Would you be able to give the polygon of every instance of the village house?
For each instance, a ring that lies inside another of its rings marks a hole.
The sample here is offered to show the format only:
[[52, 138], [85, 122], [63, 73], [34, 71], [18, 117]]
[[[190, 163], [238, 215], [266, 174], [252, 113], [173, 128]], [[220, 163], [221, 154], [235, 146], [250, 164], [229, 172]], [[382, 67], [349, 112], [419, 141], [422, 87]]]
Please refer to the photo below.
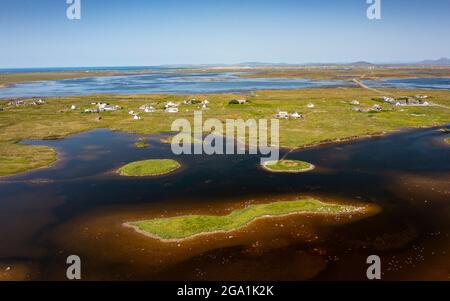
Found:
[[275, 118], [280, 119], [289, 119], [289, 113], [285, 111], [280, 111], [276, 114]]
[[143, 105], [139, 107], [139, 110], [144, 111], [146, 113], [151, 113], [155, 112], [155, 108], [151, 106], [147, 105]]
[[166, 102], [165, 109], [174, 108], [178, 107], [178, 105], [174, 103], [169, 101], [167, 104]]
[[169, 107], [165, 109], [165, 112], [168, 113], [178, 113], [179, 111], [180, 110], [176, 107]]
[[71, 108], [71, 110], [76, 110], [76, 106], [74, 105], [72, 105]]
[[295, 119], [298, 119], [304, 117], [302, 115], [297, 112], [293, 112], [295, 113], [291, 114], [291, 117]]
[[308, 103], [307, 107], [309, 108], [313, 108], [316, 106], [312, 103]]
[[7, 105], [10, 106], [20, 106], [25, 104], [26, 103], [22, 100], [11, 100], [7, 102]]
[[100, 113], [100, 110], [97, 108], [88, 108], [87, 110], [86, 108], [84, 112], [87, 113]]
[[132, 109], [130, 112], [129, 110], [129, 115], [135, 115], [135, 113]]
[[133, 117], [134, 120], [141, 120], [141, 119], [140, 115], [136, 114], [134, 114]]
[[34, 101], [30, 104], [35, 105], [42, 105], [47, 103], [43, 100], [41, 99], [38, 99], [40, 100]]
[[382, 107], [380, 105], [376, 104], [373, 106], [372, 105], [371, 111], [381, 111], [382, 109]]
[[234, 99], [230, 101], [229, 104], [237, 104], [242, 105], [247, 103], [246, 99]]
[[360, 103], [360, 102], [356, 100], [352, 100], [351, 103], [353, 105], [359, 105]]
[[115, 111], [120, 109], [120, 107], [118, 105], [114, 106], [107, 105], [103, 107], [104, 108], [99, 110], [101, 111]]
[[429, 102], [425, 101], [424, 98], [417, 99], [409, 97], [403, 97], [396, 99], [388, 97], [383, 97], [383, 100], [388, 103], [392, 105], [399, 106], [428, 106], [429, 104]]

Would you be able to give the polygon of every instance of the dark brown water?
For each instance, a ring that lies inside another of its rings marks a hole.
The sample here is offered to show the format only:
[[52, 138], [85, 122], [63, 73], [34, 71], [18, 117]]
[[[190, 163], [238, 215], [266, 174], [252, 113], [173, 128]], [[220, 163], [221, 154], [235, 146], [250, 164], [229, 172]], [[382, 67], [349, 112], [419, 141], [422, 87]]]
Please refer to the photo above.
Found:
[[[168, 145], [159, 143], [160, 136], [148, 137], [151, 147], [139, 150], [133, 146], [140, 136], [103, 130], [97, 130], [69, 137], [63, 140], [30, 142], [55, 147], [62, 159], [50, 168], [0, 180], [0, 279], [65, 279], [65, 258], [73, 253], [82, 257], [83, 279], [142, 279], [146, 280], [173, 279], [290, 280], [313, 279], [365, 279], [367, 256], [373, 254], [381, 256], [384, 279], [450, 279], [450, 147], [443, 142], [447, 134], [434, 129], [406, 130], [383, 137], [300, 150], [290, 153], [287, 158], [309, 161], [318, 167], [315, 171], [302, 174], [273, 174], [260, 169], [258, 156], [241, 155], [231, 156], [173, 156]], [[367, 217], [355, 216], [345, 221], [315, 216], [295, 216], [259, 221], [234, 233], [195, 239], [181, 243], [165, 244], [143, 236], [123, 227], [122, 222], [136, 219], [194, 213], [224, 214], [247, 203], [297, 198], [309, 196], [332, 201], [374, 203], [383, 209], [379, 214]], [[177, 173], [157, 178], [123, 178], [112, 173], [115, 169], [128, 162], [153, 158], [176, 158], [184, 167]]]

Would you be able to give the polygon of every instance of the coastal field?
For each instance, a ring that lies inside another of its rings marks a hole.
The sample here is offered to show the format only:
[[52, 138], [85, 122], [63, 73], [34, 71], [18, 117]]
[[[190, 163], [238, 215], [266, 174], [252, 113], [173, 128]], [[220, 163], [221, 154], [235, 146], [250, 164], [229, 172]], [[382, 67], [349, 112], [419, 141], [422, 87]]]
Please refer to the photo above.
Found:
[[169, 173], [181, 167], [177, 161], [168, 159], [154, 159], [152, 160], [148, 160], [133, 162], [126, 165], [121, 168], [116, 172], [123, 176], [153, 176], [165, 174]]
[[[68, 135], [98, 128], [107, 128], [118, 131], [143, 134], [151, 134], [171, 131], [171, 123], [178, 118], [193, 119], [193, 112], [199, 109], [199, 105], [182, 105], [183, 100], [190, 98], [207, 99], [210, 103], [208, 109], [203, 111], [203, 118], [217, 118], [223, 121], [227, 119], [248, 119], [273, 118], [278, 111], [298, 112], [304, 116], [300, 119], [280, 120], [280, 146], [288, 148], [296, 148], [334, 141], [339, 141], [372, 135], [377, 135], [407, 127], [426, 127], [442, 125], [450, 122], [450, 91], [431, 91], [386, 89], [382, 92], [359, 88], [322, 88], [316, 89], [257, 91], [247, 95], [220, 94], [206, 95], [102, 95], [54, 98], [44, 99], [48, 103], [41, 105], [32, 105], [30, 100], [21, 106], [7, 105], [7, 100], [0, 100], [0, 140], [0, 176], [11, 175], [52, 164], [56, 159], [55, 151], [47, 147], [17, 144], [26, 139], [49, 139], [62, 138]], [[385, 103], [381, 98], [384, 92], [390, 96], [398, 97], [426, 94], [431, 106], [416, 106], [398, 107]], [[84, 113], [85, 109], [93, 107], [92, 103], [103, 102], [122, 107], [122, 109], [114, 112]], [[163, 112], [164, 105], [170, 101], [180, 104], [180, 112], [173, 114]], [[377, 104], [382, 107], [381, 111], [358, 112], [354, 110], [353, 100], [357, 100], [360, 108], [370, 108]], [[153, 105], [157, 112], [145, 113], [138, 108], [144, 104]], [[231, 105], [230, 101], [237, 98], [245, 98], [248, 102], [243, 105]], [[142, 120], [135, 120], [128, 114], [130, 109], [140, 113]], [[315, 108], [307, 107], [311, 102]], [[72, 105], [76, 106], [76, 110], [71, 110]]]

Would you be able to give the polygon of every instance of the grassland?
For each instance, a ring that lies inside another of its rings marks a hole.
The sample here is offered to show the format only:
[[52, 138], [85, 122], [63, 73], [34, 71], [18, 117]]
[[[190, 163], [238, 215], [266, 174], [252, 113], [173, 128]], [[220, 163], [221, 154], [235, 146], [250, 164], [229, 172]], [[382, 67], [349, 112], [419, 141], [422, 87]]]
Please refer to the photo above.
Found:
[[181, 166], [177, 161], [169, 159], [151, 159], [153, 160], [148, 160], [133, 162], [126, 165], [118, 169], [117, 173], [123, 176], [154, 176], [166, 174], [171, 172], [177, 169]]
[[276, 161], [270, 161], [266, 162], [262, 165], [264, 169], [265, 169], [272, 172], [283, 172], [294, 173], [305, 172], [314, 169], [314, 167], [311, 163], [295, 160], [280, 160]]
[[272, 217], [281, 216], [289, 214], [304, 213], [339, 214], [356, 211], [362, 208], [353, 206], [324, 203], [314, 199], [304, 199], [306, 200], [286, 201], [282, 201], [263, 204], [250, 205], [244, 208], [236, 210], [227, 215], [220, 216], [202, 215], [192, 215], [146, 220], [128, 223], [128, 225], [133, 227], [139, 231], [150, 236], [164, 240], [176, 240], [185, 239], [196, 235], [232, 231], [241, 228], [255, 220], [262, 217]]
[[[165, 103], [169, 101], [180, 103], [188, 97], [210, 100], [209, 109], [203, 112], [203, 118], [216, 118], [223, 121], [227, 119], [250, 119], [271, 118], [280, 110], [291, 112], [297, 111], [303, 115], [303, 119], [280, 120], [280, 145], [284, 147], [295, 148], [327, 142], [351, 139], [358, 137], [385, 133], [407, 127], [425, 127], [442, 125], [450, 122], [450, 91], [391, 90], [385, 89], [390, 95], [399, 96], [425, 94], [429, 96], [429, 101], [440, 106], [417, 107], [396, 107], [383, 103], [380, 99], [381, 94], [363, 88], [323, 88], [315, 89], [257, 91], [245, 97], [252, 103], [244, 106], [229, 105], [230, 100], [235, 99], [237, 95], [223, 94], [186, 96], [180, 95], [104, 95], [68, 97], [46, 99], [47, 104], [38, 106], [31, 105], [17, 106], [6, 106], [6, 100], [0, 100], [0, 108], [5, 108], [0, 113], [0, 175], [10, 175], [52, 164], [56, 158], [55, 152], [48, 147], [25, 146], [16, 143], [28, 139], [42, 139], [60, 137], [98, 128], [108, 128], [113, 130], [141, 134], [153, 134], [170, 131], [172, 122], [179, 117], [193, 121], [193, 112], [198, 109], [196, 105], [180, 105], [180, 113], [172, 114], [162, 112]], [[91, 102], [105, 102], [123, 107], [123, 110], [93, 114], [83, 113], [84, 109], [92, 107]], [[156, 108], [158, 112], [141, 114], [142, 120], [133, 120], [127, 110], [137, 110], [142, 104], [150, 104]], [[379, 103], [384, 109], [380, 112], [371, 112], [365, 113], [353, 111], [350, 102], [354, 99], [358, 100], [361, 107], [369, 107]], [[314, 103], [315, 108], [306, 108], [309, 102]], [[77, 106], [78, 110], [69, 110], [72, 104]]]

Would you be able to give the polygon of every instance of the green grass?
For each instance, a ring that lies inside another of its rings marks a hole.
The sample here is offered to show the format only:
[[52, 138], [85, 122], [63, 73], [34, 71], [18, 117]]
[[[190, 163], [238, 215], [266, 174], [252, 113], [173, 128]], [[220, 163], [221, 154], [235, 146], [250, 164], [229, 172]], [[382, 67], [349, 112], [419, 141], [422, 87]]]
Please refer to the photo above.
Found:
[[266, 216], [272, 216], [272, 217], [296, 213], [326, 213], [337, 214], [358, 209], [357, 207], [345, 205], [330, 204], [321, 202], [314, 199], [305, 199], [307, 200], [286, 201], [282, 201], [264, 204], [251, 205], [242, 209], [236, 210], [227, 215], [222, 216], [202, 215], [193, 215], [165, 218], [160, 218], [128, 223], [151, 235], [164, 239], [183, 239], [197, 234], [214, 232], [219, 231], [228, 231], [238, 229], [244, 226], [259, 217]]
[[118, 169], [118, 173], [124, 176], [151, 176], [160, 175], [172, 172], [180, 167], [180, 165], [177, 161], [169, 159], [151, 159], [153, 160], [148, 160], [133, 162], [126, 165]]
[[312, 169], [315, 167], [311, 164], [307, 162], [295, 160], [280, 160], [278, 161], [273, 161], [265, 162], [263, 165], [264, 168], [270, 171], [279, 172], [300, 172]]
[[46, 166], [57, 160], [57, 154], [55, 150], [44, 146], [30, 146], [18, 144], [0, 143], [0, 176], [5, 176], [15, 174]]
[[[7, 107], [4, 100], [0, 100], [0, 107], [5, 108], [0, 113], [0, 175], [10, 175], [40, 167], [48, 166], [56, 160], [55, 152], [48, 147], [18, 146], [17, 142], [26, 139], [44, 139], [50, 137], [61, 137], [98, 128], [108, 128], [112, 130], [147, 135], [171, 131], [171, 123], [178, 118], [184, 118], [193, 121], [193, 112], [197, 107], [180, 105], [180, 114], [170, 114], [162, 112], [165, 103], [169, 101], [180, 103], [187, 98], [208, 99], [210, 109], [203, 112], [203, 119], [216, 118], [222, 121], [229, 119], [250, 119], [271, 118], [280, 110], [303, 113], [304, 118], [300, 120], [280, 120], [280, 143], [282, 147], [293, 148], [387, 132], [407, 127], [439, 126], [450, 122], [450, 109], [436, 106], [424, 107], [394, 107], [379, 102], [380, 94], [362, 88], [321, 88], [315, 89], [256, 91], [254, 96], [245, 97], [252, 103], [244, 106], [229, 106], [229, 101], [237, 97], [232, 94], [192, 95], [109, 95], [75, 96], [46, 99], [48, 104], [40, 106], [29, 105], [17, 107]], [[427, 94], [430, 102], [450, 107], [450, 91], [426, 90], [408, 90], [384, 89], [395, 96]], [[92, 107], [91, 102], [105, 102], [123, 107], [123, 110], [93, 114], [82, 113], [84, 109]], [[369, 107], [380, 103], [383, 107], [383, 111], [376, 114], [354, 112], [349, 102], [354, 99], [360, 101], [362, 107]], [[135, 122], [128, 113], [129, 110], [137, 111], [140, 105], [151, 104], [159, 111], [144, 115], [142, 120]], [[305, 108], [310, 101], [316, 105], [314, 109]], [[73, 103], [78, 109], [74, 111], [69, 110]], [[426, 114], [423, 116], [411, 116], [412, 113]]]

